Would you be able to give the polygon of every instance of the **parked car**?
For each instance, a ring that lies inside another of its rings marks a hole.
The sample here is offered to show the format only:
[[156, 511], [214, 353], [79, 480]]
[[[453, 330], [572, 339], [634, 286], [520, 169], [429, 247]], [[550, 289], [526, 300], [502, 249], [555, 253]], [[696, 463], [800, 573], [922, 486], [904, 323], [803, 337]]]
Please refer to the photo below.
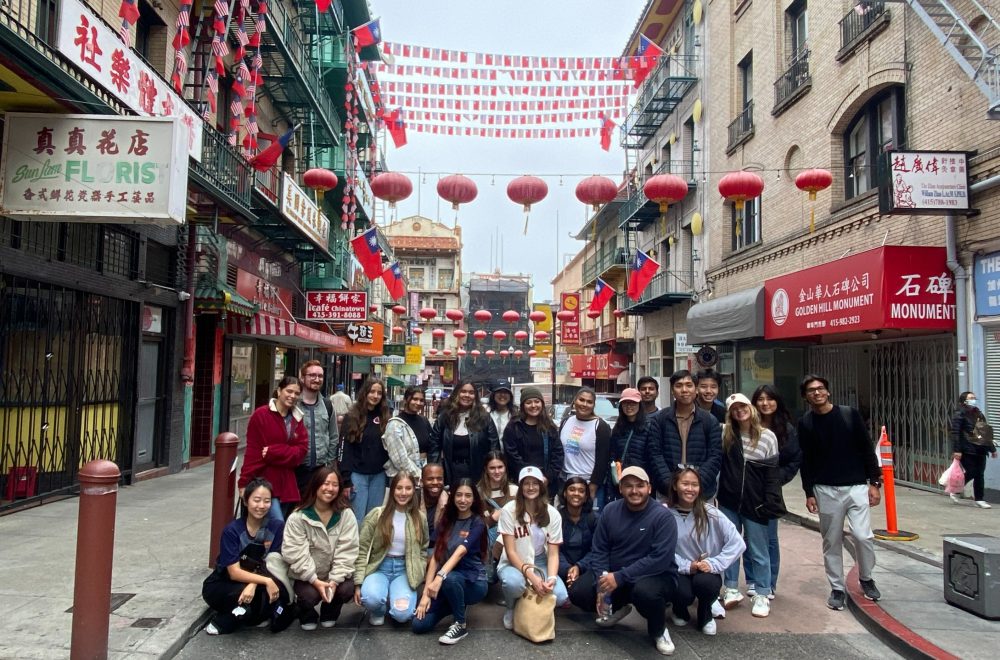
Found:
[[[618, 417], [617, 401], [618, 399], [617, 395], [598, 394], [595, 403], [595, 414], [600, 417], [610, 425], [614, 425]], [[572, 413], [572, 404], [556, 404], [553, 408], [553, 413], [552, 418], [559, 424], [567, 418]]]

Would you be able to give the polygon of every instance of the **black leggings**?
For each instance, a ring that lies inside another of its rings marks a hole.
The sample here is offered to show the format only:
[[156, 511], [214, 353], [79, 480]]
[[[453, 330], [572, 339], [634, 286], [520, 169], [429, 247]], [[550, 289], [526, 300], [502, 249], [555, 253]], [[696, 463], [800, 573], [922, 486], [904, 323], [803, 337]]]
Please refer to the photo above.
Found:
[[987, 460], [987, 454], [962, 453], [961, 463], [965, 476], [966, 482], [972, 481], [973, 487], [974, 500], [979, 501], [984, 501], [984, 477]]
[[231, 612], [237, 607], [240, 595], [247, 585], [230, 579], [218, 573], [213, 573], [203, 584], [202, 595], [204, 600], [216, 613], [212, 622], [222, 635], [231, 633], [243, 626], [253, 626], [271, 618], [275, 605], [280, 604], [287, 607], [290, 601], [289, 595], [281, 583], [277, 581], [280, 593], [277, 603], [270, 604], [266, 586], [257, 585], [252, 603], [241, 605], [247, 612], [239, 618]]
[[[671, 573], [640, 578], [633, 584], [622, 584], [612, 593], [611, 600], [615, 610], [620, 609], [630, 602], [647, 621], [647, 632], [650, 637], [656, 638], [663, 634], [666, 626], [665, 607], [673, 599], [675, 580]], [[582, 573], [569, 591], [569, 598], [575, 605], [586, 611], [596, 612], [597, 580], [594, 572], [588, 570]]]
[[722, 583], [722, 578], [721, 574], [699, 572], [695, 574], [678, 574], [677, 585], [673, 600], [673, 611], [675, 616], [681, 619], [689, 620], [688, 606], [697, 599], [697, 626], [700, 630], [712, 619], [711, 608], [713, 602], [718, 599]]

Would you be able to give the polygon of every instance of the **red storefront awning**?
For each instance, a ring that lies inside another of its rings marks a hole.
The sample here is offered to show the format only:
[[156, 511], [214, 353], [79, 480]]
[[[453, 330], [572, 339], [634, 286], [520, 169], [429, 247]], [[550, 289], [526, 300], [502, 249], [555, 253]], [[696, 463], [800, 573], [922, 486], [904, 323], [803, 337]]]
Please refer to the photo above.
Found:
[[889, 329], [953, 331], [956, 325], [954, 282], [951, 270], [947, 267], [945, 249], [940, 247], [885, 246], [765, 281], [765, 339], [776, 339]]
[[274, 342], [284, 345], [305, 348], [312, 348], [316, 347], [333, 349], [344, 348], [347, 342], [344, 338], [303, 325], [303, 324], [259, 312], [248, 318], [227, 317], [226, 331], [229, 336], [242, 336]]
[[628, 370], [629, 360], [628, 356], [612, 353], [602, 354], [570, 355], [570, 376], [580, 378], [615, 379], [621, 373]]

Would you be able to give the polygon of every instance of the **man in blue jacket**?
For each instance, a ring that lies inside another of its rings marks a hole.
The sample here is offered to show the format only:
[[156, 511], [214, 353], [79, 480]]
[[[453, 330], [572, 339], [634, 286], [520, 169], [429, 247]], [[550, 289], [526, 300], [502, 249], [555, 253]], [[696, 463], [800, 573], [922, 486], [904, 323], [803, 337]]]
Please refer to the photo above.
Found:
[[674, 518], [665, 507], [650, 497], [652, 491], [647, 473], [639, 466], [630, 466], [621, 473], [620, 490], [623, 499], [612, 502], [603, 509], [594, 533], [591, 552], [579, 563], [582, 572], [569, 591], [571, 601], [585, 611], [596, 611], [597, 598], [610, 594], [612, 615], [597, 618], [597, 624], [603, 627], [613, 626], [632, 611], [632, 604], [647, 621], [647, 631], [661, 654], [671, 655], [675, 648], [666, 626], [665, 608], [673, 596], [677, 579], [675, 556], [677, 530]]
[[674, 401], [671, 407], [662, 409], [650, 423], [649, 435], [647, 439], [645, 465], [651, 469], [653, 479], [652, 483], [657, 491], [666, 494], [673, 474], [680, 465], [694, 467], [701, 477], [702, 491], [706, 500], [710, 500], [716, 495], [718, 478], [722, 460], [721, 426], [712, 414], [696, 405], [696, 385], [689, 370], [678, 370], [669, 377]]

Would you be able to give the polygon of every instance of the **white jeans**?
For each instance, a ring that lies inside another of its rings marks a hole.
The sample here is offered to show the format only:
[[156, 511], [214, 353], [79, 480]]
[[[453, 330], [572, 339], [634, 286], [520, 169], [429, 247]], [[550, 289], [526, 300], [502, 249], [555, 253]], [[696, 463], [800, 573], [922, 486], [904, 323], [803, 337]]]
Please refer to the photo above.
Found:
[[819, 524], [822, 538], [825, 570], [832, 589], [845, 591], [843, 551], [844, 523], [846, 517], [857, 551], [856, 561], [861, 580], [870, 580], [875, 563], [874, 538], [871, 526], [867, 484], [848, 486], [838, 486], [816, 485], [813, 489], [819, 511]]

